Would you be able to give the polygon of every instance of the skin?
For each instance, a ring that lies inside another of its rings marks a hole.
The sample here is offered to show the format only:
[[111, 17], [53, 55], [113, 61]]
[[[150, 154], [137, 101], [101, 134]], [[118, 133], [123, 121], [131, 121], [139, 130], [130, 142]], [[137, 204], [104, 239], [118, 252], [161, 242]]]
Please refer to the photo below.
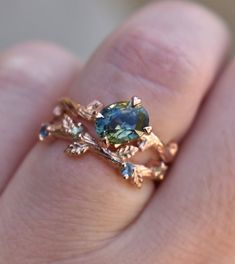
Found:
[[[0, 130], [1, 134], [0, 149], [0, 264], [75, 264], [79, 263], [100, 264], [140, 264], [194, 263], [232, 264], [235, 260], [235, 201], [234, 173], [235, 155], [234, 122], [235, 82], [235, 63], [227, 61], [230, 39], [228, 30], [222, 20], [208, 10], [191, 3], [174, 1], [166, 1], [151, 4], [128, 20], [102, 44], [86, 65], [81, 66], [75, 57], [57, 46], [45, 43], [27, 43], [16, 46], [2, 53], [0, 59]], [[175, 140], [180, 142], [180, 152], [164, 183], [158, 188], [151, 182], [146, 182], [141, 191], [123, 181], [109, 163], [90, 153], [74, 161], [63, 154], [66, 143], [38, 144], [36, 135], [41, 122], [50, 119], [50, 113], [57, 99], [65, 94], [85, 105], [96, 98], [106, 104], [129, 98], [134, 95], [140, 96], [150, 114], [152, 127], [164, 141]]]

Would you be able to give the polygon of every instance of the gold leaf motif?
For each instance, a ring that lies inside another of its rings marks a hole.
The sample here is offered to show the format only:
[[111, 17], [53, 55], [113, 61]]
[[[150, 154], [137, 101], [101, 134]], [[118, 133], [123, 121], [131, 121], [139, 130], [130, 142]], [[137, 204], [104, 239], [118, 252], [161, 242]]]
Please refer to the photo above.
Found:
[[68, 155], [73, 156], [78, 156], [85, 153], [89, 148], [89, 145], [85, 143], [75, 142], [74, 143], [69, 145], [65, 151]]
[[139, 189], [140, 188], [141, 188], [143, 183], [143, 179], [142, 175], [136, 172], [135, 172], [133, 176], [133, 181]]
[[138, 151], [139, 150], [138, 147], [136, 147], [131, 145], [127, 145], [127, 146], [122, 147], [117, 150], [117, 153], [119, 157], [123, 160], [128, 159], [134, 156]]
[[[137, 140], [136, 145], [122, 144], [111, 145], [106, 138], [105, 143], [89, 134], [86, 126], [82, 123], [77, 123], [79, 119], [84, 119], [88, 121], [94, 121], [102, 116], [100, 112], [103, 106], [100, 102], [96, 101], [93, 102], [87, 106], [83, 106], [76, 102], [68, 98], [63, 98], [54, 110], [54, 117], [41, 132], [40, 139], [43, 140], [48, 137], [60, 138], [68, 140], [73, 143], [66, 148], [65, 152], [71, 156], [77, 156], [81, 155], [90, 149], [111, 162], [121, 169], [121, 175], [141, 189], [144, 180], [147, 179], [158, 181], [163, 180], [167, 170], [168, 166], [173, 160], [178, 150], [178, 145], [174, 141], [167, 144], [163, 143], [157, 135], [152, 131], [152, 127], [148, 126], [144, 128], [144, 133], [137, 131], [135, 132], [141, 137]], [[126, 160], [134, 156], [139, 151], [144, 151], [150, 148], [155, 149], [154, 160], [149, 161], [146, 165], [127, 163]], [[133, 107], [141, 104], [141, 100], [134, 96], [129, 103], [131, 102]]]
[[70, 133], [75, 126], [75, 124], [72, 119], [73, 118], [71, 118], [67, 115], [65, 115], [62, 122], [63, 123], [63, 127], [66, 133]]

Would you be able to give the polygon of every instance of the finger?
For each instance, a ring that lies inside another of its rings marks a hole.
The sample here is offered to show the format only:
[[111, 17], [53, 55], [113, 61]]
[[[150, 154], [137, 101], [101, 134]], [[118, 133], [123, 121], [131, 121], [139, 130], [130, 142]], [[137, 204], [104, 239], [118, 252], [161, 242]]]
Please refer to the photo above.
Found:
[[[128, 22], [102, 46], [82, 72], [76, 85], [69, 94], [84, 105], [95, 98], [107, 104], [136, 95], [140, 97], [148, 108], [154, 129], [165, 141], [175, 138], [180, 139], [187, 131], [195, 115], [203, 96], [212, 82], [223, 60], [228, 42], [227, 32], [222, 23], [210, 13], [192, 4], [175, 2], [168, 2], [151, 5]], [[71, 250], [77, 254], [86, 252], [106, 243], [108, 239], [116, 235], [134, 220], [150, 197], [153, 190], [153, 185], [147, 182], [141, 191], [134, 189], [124, 182], [115, 174], [111, 165], [99, 159], [94, 155], [86, 155], [77, 160], [72, 160], [64, 156], [62, 152], [64, 146], [61, 142], [51, 145], [39, 145], [35, 148], [22, 166], [5, 194], [3, 203], [7, 203], [13, 206], [12, 211], [24, 217], [24, 221], [33, 226], [38, 225], [32, 228], [39, 238], [44, 221], [48, 220], [47, 230], [51, 227], [53, 235], [53, 248], [66, 244]], [[14, 201], [18, 196], [23, 200], [20, 207], [14, 208]], [[29, 217], [25, 212], [26, 207], [36, 212]], [[60, 227], [59, 235], [55, 228], [55, 224]], [[64, 221], [71, 223], [64, 226]], [[217, 39], [216, 43], [210, 39]], [[65, 251], [61, 249], [60, 254]]]
[[[182, 147], [181, 154], [169, 178], [157, 195], [151, 202], [135, 226], [124, 241], [129, 245], [131, 237], [135, 237], [138, 244], [132, 245], [134, 250], [129, 263], [134, 263], [135, 253], [141, 263], [143, 257], [146, 264], [151, 263], [157, 258], [160, 263], [171, 263], [170, 258], [174, 257], [174, 263], [234, 263], [235, 259], [234, 250], [235, 230], [234, 226], [235, 216], [235, 172], [235, 156], [234, 152], [235, 146], [234, 132], [235, 128], [234, 118], [235, 114], [234, 102], [235, 96], [234, 84], [235, 80], [235, 60], [226, 71], [205, 104], [196, 123], [193, 127], [190, 135]], [[141, 256], [135, 248], [141, 248], [145, 254]], [[122, 257], [117, 262], [122, 263]], [[115, 246], [115, 251], [119, 250]], [[128, 248], [123, 254], [128, 252]]]
[[54, 45], [42, 43], [30, 43], [17, 46], [3, 53], [0, 58], [0, 131], [1, 135], [0, 148], [0, 165], [1, 169], [0, 180], [0, 193], [11, 176], [13, 172], [17, 167], [27, 152], [32, 146], [36, 139], [34, 135], [38, 129], [38, 125], [42, 119], [48, 117], [48, 112], [57, 97], [65, 94], [66, 90], [73, 79], [74, 75], [77, 70], [77, 62], [72, 56]]

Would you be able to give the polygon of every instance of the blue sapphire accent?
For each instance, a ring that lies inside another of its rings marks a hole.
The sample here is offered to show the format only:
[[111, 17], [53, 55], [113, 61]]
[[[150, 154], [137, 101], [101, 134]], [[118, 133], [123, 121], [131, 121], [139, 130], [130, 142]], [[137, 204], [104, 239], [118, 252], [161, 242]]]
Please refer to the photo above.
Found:
[[135, 170], [135, 166], [133, 164], [129, 163], [125, 163], [122, 168], [121, 171], [122, 176], [126, 179], [127, 179], [133, 176]]
[[127, 143], [137, 139], [144, 133], [144, 127], [149, 126], [149, 116], [147, 112], [141, 105], [134, 106], [133, 107], [129, 101], [124, 101], [122, 102], [118, 102], [110, 105], [104, 108], [101, 112], [102, 117], [96, 118], [96, 131], [98, 135], [102, 138], [108, 137], [107, 138], [110, 144], [118, 144]]
[[74, 139], [77, 139], [79, 136], [83, 131], [83, 127], [81, 126], [75, 126], [73, 129], [72, 127], [71, 134]]
[[43, 125], [40, 130], [39, 132], [39, 136], [41, 140], [42, 140], [49, 136], [49, 133], [47, 129], [48, 125]]

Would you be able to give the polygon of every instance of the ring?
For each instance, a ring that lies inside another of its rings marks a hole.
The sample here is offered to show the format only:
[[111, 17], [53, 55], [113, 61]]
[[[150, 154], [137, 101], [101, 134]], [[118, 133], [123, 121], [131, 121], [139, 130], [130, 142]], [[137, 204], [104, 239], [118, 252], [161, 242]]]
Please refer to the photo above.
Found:
[[[42, 124], [39, 133], [39, 140], [43, 141], [49, 137], [68, 140], [70, 141], [70, 145], [66, 148], [65, 153], [73, 157], [79, 156], [90, 150], [95, 152], [112, 162], [119, 170], [123, 178], [133, 183], [140, 189], [145, 179], [159, 181], [163, 180], [169, 165], [174, 159], [178, 150], [178, 146], [176, 142], [171, 142], [164, 144], [154, 132], [152, 128], [149, 124], [149, 117], [148, 113], [142, 105], [141, 99], [135, 96], [129, 100], [117, 102], [104, 107], [103, 104], [96, 100], [86, 106], [83, 106], [69, 98], [62, 98], [53, 110], [53, 118], [51, 122]], [[145, 151], [151, 148], [154, 152], [154, 159], [144, 164], [136, 164], [130, 160], [139, 152]], [[88, 121], [93, 123], [97, 136], [93, 136], [85, 124]]]

